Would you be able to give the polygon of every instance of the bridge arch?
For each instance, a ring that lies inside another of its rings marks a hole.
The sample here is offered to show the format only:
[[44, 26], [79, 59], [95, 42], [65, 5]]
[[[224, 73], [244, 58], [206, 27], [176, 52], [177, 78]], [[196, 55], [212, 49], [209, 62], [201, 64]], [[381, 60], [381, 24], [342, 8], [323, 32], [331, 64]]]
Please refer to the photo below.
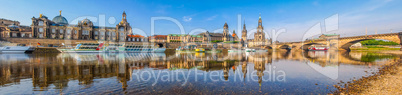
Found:
[[340, 49], [348, 50], [349, 51], [351, 46], [354, 44], [355, 44], [362, 41], [369, 40], [377, 39], [386, 40], [398, 43], [399, 44], [401, 44], [400, 38], [398, 37], [369, 37], [365, 38], [353, 39], [343, 40], [343, 42], [344, 43], [340, 44]]
[[260, 46], [261, 48], [268, 49], [274, 49], [270, 46]]
[[157, 43], [157, 45], [159, 48], [163, 48], [165, 45], [162, 43]]
[[279, 49], [286, 49], [287, 50], [292, 48], [292, 45], [286, 44], [279, 46]]

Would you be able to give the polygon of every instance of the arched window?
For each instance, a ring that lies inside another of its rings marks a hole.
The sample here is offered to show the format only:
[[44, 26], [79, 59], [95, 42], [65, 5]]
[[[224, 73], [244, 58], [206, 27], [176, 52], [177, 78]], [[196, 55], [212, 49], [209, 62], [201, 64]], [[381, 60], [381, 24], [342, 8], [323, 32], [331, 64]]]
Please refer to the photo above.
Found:
[[67, 33], [66, 32], [67, 35], [71, 34], [71, 29], [67, 29], [66, 31]]
[[54, 29], [52, 29], [52, 33], [56, 33], [56, 30]]
[[44, 32], [44, 29], [43, 28], [39, 28], [39, 32], [42, 33]]
[[119, 31], [124, 31], [124, 27], [119, 27]]
[[44, 22], [43, 21], [39, 21], [38, 24], [38, 26], [44, 26]]
[[101, 30], [100, 33], [101, 36], [104, 36], [105, 35], [105, 31], [103, 30]]
[[87, 30], [83, 30], [82, 36], [83, 35], [89, 35], [89, 31]]

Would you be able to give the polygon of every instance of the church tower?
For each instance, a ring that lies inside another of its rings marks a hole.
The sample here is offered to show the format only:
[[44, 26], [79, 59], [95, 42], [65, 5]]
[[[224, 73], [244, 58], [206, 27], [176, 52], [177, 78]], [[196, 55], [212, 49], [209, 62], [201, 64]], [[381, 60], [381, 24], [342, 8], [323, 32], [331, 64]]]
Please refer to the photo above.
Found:
[[127, 23], [126, 14], [127, 13], [123, 12], [122, 17], [121, 23], [120, 21], [119, 24], [116, 25], [118, 40], [119, 41], [125, 41], [127, 36], [127, 35], [131, 35], [133, 34], [131, 30], [132, 29], [128, 22]]
[[242, 38], [241, 38], [245, 43], [247, 40], [247, 32], [245, 23], [244, 22], [242, 33]]
[[258, 42], [262, 41], [265, 41], [265, 33], [262, 31], [264, 30], [262, 24], [261, 16], [260, 14], [258, 22], [257, 33], [254, 34], [254, 40], [256, 41], [260, 41]]
[[228, 24], [225, 22], [224, 26], [223, 35], [223, 41], [228, 41], [229, 40], [228, 33], [229, 32], [228, 28]]

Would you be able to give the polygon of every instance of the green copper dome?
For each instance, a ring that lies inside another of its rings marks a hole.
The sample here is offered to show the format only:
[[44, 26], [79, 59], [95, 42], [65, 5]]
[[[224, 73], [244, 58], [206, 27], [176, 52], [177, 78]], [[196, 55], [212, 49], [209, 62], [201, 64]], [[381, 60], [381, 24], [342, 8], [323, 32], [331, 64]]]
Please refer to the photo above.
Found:
[[67, 25], [68, 23], [68, 21], [66, 20], [67, 19], [60, 15], [55, 17], [54, 17], [52, 21], [56, 23], [56, 24], [63, 25]]

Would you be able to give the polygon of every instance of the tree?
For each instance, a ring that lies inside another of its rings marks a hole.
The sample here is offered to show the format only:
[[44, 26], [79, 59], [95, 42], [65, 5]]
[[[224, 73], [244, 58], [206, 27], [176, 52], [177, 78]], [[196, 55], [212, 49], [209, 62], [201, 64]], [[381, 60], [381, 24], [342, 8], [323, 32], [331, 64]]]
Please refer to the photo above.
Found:
[[359, 42], [363, 45], [400, 45], [398, 43], [390, 41], [386, 41], [380, 40], [370, 39], [372, 40], [367, 40]]

